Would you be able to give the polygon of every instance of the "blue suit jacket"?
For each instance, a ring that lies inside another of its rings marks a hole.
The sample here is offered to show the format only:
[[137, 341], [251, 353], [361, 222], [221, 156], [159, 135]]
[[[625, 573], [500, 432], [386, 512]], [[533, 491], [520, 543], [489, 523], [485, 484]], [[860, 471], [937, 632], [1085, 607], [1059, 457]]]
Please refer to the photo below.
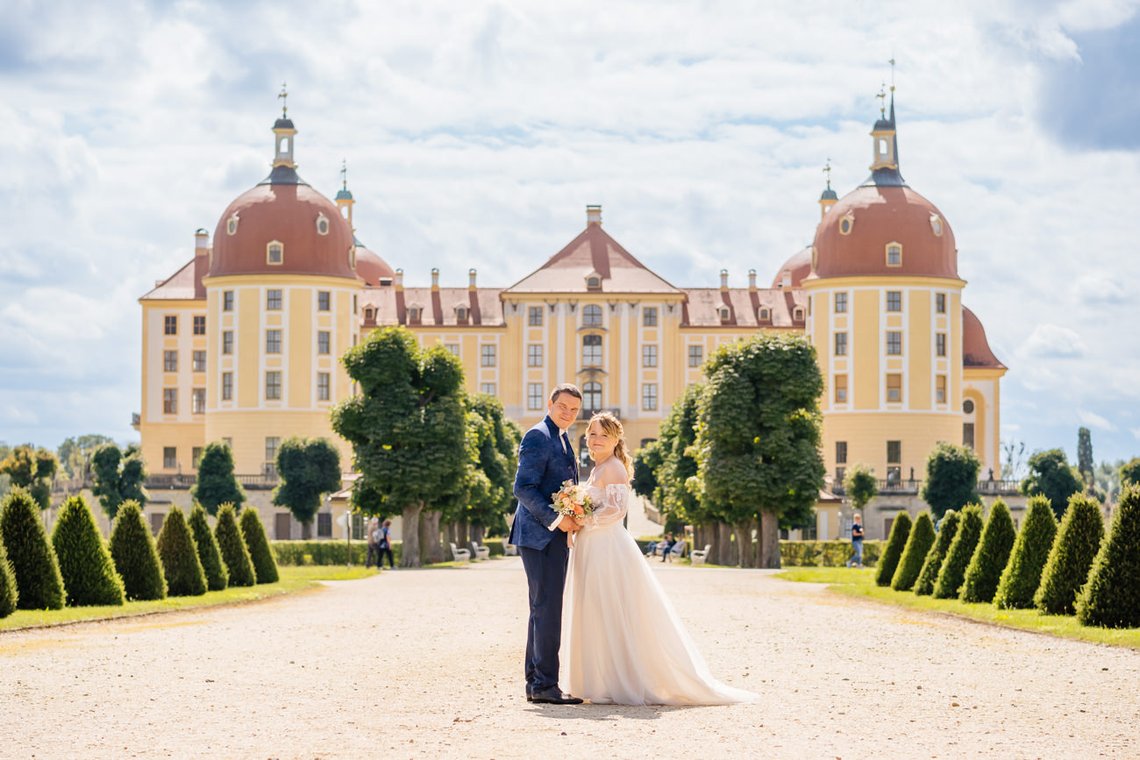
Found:
[[572, 446], [564, 453], [558, 428], [548, 415], [526, 433], [520, 445], [514, 493], [519, 502], [511, 529], [509, 542], [514, 545], [541, 550], [545, 548], [556, 532], [548, 528], [558, 516], [552, 505], [552, 495], [558, 491], [566, 480], [578, 481], [577, 464]]

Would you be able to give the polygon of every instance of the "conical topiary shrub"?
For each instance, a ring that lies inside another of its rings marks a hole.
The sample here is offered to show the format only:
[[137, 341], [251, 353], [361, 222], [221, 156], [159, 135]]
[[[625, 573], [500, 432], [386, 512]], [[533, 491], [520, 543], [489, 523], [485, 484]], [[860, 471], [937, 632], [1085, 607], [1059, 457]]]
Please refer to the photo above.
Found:
[[56, 556], [48, 540], [41, 521], [38, 503], [25, 489], [17, 487], [8, 494], [0, 511], [0, 531], [17, 583], [17, 605], [19, 609], [41, 610], [62, 608], [64, 604], [64, 587]]
[[887, 545], [880, 558], [877, 567], [875, 580], [877, 585], [882, 586], [890, 585], [910, 532], [912, 521], [908, 513], [904, 511], [897, 514], [892, 526]]
[[263, 525], [256, 510], [251, 508], [243, 509], [240, 519], [240, 527], [254, 567], [257, 584], [276, 583], [279, 579], [279, 572], [265, 533]]
[[918, 595], [932, 595], [940, 570], [953, 539], [956, 534], [960, 519], [960, 514], [954, 510], [947, 510], [942, 517], [934, 543], [924, 560], [917, 579], [913, 587], [914, 592]]
[[1091, 499], [1083, 494], [1074, 494], [1070, 499], [1043, 571], [1040, 585], [1034, 597], [1034, 605], [1043, 612], [1054, 614], [1074, 614], [1077, 594], [1086, 581], [1104, 535], [1104, 526], [1098, 505]]
[[228, 573], [221, 557], [217, 542], [209, 527], [205, 509], [199, 504], [195, 504], [190, 514], [189, 525], [197, 547], [198, 555], [206, 577], [208, 589], [212, 591], [225, 589], [228, 584]]
[[942, 599], [957, 598], [964, 579], [966, 570], [977, 546], [983, 527], [982, 510], [980, 505], [972, 504], [963, 508], [960, 513], [958, 528], [947, 552], [933, 590], [933, 597]]
[[1040, 583], [1042, 572], [1057, 531], [1057, 522], [1048, 499], [1039, 495], [1029, 498], [1027, 516], [1015, 542], [1009, 563], [1003, 573], [993, 603], [1000, 608], [1011, 609], [1032, 608], [1034, 595]]
[[1113, 524], [1094, 561], [1086, 584], [1078, 596], [1076, 604], [1077, 617], [1081, 624], [1113, 628], [1140, 628], [1140, 487], [1133, 485], [1126, 488], [1121, 497]]
[[891, 581], [891, 588], [897, 591], [907, 591], [911, 590], [917, 579], [923, 563], [929, 551], [935, 540], [935, 534], [932, 520], [929, 512], [924, 511], [918, 515], [911, 529], [901, 557]]
[[122, 580], [126, 597], [131, 600], [150, 600], [166, 598], [166, 583], [162, 565], [152, 533], [145, 523], [142, 511], [136, 501], [128, 500], [119, 505], [110, 539], [110, 552], [117, 571]]
[[67, 606], [121, 605], [125, 602], [123, 585], [88, 504], [82, 496], [72, 496], [66, 500], [59, 513], [52, 537], [52, 542], [57, 558], [66, 593]]
[[219, 507], [215, 529], [215, 535], [221, 556], [228, 572], [229, 586], [252, 586], [257, 582], [250, 555], [237, 522], [233, 505], [227, 503]]
[[2, 540], [0, 540], [0, 619], [9, 616], [17, 609], [18, 589], [15, 574], [10, 563]]
[[1002, 575], [1008, 562], [1016, 536], [1016, 530], [1008, 506], [998, 497], [991, 506], [989, 519], [987, 520], [977, 547], [967, 568], [959, 598], [963, 601], [975, 603], [982, 602], [988, 603], [992, 602]]
[[198, 596], [206, 593], [206, 579], [198, 556], [196, 547], [183, 513], [179, 507], [173, 506], [164, 521], [157, 540], [157, 550], [162, 561], [169, 596]]

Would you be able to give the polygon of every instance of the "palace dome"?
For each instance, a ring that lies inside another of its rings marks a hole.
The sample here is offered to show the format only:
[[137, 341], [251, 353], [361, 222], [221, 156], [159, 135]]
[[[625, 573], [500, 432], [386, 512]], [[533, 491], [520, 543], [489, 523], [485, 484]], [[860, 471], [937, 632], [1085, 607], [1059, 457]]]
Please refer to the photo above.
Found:
[[390, 284], [394, 281], [395, 273], [391, 266], [376, 253], [358, 243], [356, 250], [356, 273], [370, 286], [378, 286], [382, 284]]
[[798, 288], [803, 280], [811, 273], [811, 247], [807, 247], [794, 254], [778, 269], [771, 286], [773, 289], [786, 288]]

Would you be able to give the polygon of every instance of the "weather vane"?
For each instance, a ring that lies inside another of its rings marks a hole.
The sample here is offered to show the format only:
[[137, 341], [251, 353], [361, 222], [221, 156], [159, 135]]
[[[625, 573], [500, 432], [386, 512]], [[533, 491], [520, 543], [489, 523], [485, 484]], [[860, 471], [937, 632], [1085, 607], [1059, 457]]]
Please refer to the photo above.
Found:
[[341, 170], [342, 182], [342, 189], [347, 190], [347, 168], [346, 159], [342, 159], [342, 166]]
[[830, 157], [828, 157], [823, 171], [826, 175], [827, 189], [831, 189], [830, 183], [830, 179], [832, 170], [830, 163]]
[[896, 62], [892, 54], [892, 56], [888, 62], [891, 68], [891, 82], [890, 91], [892, 94], [895, 90], [895, 68]]
[[886, 96], [885, 87], [885, 83], [882, 83], [879, 93], [875, 96], [880, 100], [880, 106], [881, 116], [885, 119], [885, 102]]
[[283, 111], [282, 114], [282, 118], [287, 118], [287, 99], [288, 95], [287, 90], [287, 85], [283, 81], [281, 90], [277, 96], [282, 102]]

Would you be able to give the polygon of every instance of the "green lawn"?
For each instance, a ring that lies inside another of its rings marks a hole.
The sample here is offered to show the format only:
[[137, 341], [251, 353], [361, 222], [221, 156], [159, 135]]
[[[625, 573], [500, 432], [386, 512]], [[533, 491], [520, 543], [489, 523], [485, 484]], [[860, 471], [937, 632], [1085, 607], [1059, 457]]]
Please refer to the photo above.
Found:
[[68, 607], [61, 610], [47, 611], [18, 610], [7, 618], [0, 619], [0, 632], [25, 628], [51, 626], [87, 621], [144, 615], [230, 604], [247, 603], [315, 588], [319, 581], [351, 580], [375, 575], [377, 570], [354, 566], [288, 566], [280, 565], [280, 579], [277, 583], [243, 587], [235, 587], [194, 597], [170, 597], [164, 600], [140, 602], [129, 602], [122, 606]]
[[914, 610], [952, 615], [990, 624], [1083, 641], [1140, 649], [1140, 629], [1109, 629], [1081, 626], [1073, 616], [1044, 615], [1035, 610], [1001, 610], [990, 604], [969, 604], [954, 600], [933, 599], [929, 596], [918, 596], [910, 592], [897, 592], [874, 584], [874, 569], [855, 569], [824, 567], [795, 567], [779, 573], [776, 577], [791, 581], [829, 584], [829, 591], [847, 596], [861, 598]]

